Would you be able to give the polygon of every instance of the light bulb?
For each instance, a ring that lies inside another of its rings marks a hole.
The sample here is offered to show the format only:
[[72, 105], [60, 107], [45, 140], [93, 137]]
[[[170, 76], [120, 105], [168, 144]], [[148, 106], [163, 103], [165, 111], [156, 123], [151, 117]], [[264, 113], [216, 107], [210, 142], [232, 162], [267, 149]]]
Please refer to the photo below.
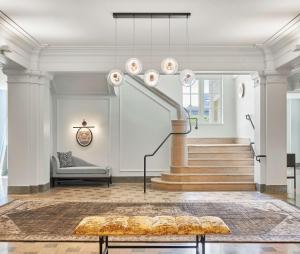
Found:
[[144, 81], [148, 86], [153, 87], [157, 85], [159, 78], [159, 72], [153, 69], [149, 70], [147, 70], [144, 75]]
[[113, 86], [117, 87], [121, 85], [122, 85], [123, 81], [123, 79], [124, 75], [122, 71], [117, 69], [113, 69], [115, 70], [111, 70], [108, 75], [107, 78], [108, 83]]
[[195, 75], [193, 71], [189, 69], [184, 69], [186, 70], [181, 71], [180, 76], [180, 81], [183, 86], [188, 87], [192, 86], [195, 82]]
[[142, 69], [142, 64], [140, 60], [136, 58], [131, 58], [127, 60], [125, 66], [127, 74], [128, 73], [129, 73], [133, 75], [137, 75], [141, 73]]
[[178, 65], [177, 61], [173, 58], [165, 58], [161, 63], [161, 69], [163, 73], [168, 74], [175, 74], [178, 70]]

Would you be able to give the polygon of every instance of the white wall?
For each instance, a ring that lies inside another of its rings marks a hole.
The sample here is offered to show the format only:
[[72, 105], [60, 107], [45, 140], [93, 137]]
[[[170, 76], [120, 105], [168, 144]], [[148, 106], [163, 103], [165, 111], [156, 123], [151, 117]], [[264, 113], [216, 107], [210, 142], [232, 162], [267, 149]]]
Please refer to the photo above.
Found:
[[[109, 125], [110, 105], [110, 101], [108, 97], [94, 96], [58, 96], [57, 101], [57, 151], [63, 152], [66, 151], [72, 151], [73, 155], [98, 165], [108, 165], [108, 158], [110, 142], [110, 130]], [[87, 147], [83, 147], [78, 144], [75, 137], [77, 130], [72, 127], [77, 126], [81, 126], [82, 119], [85, 119], [89, 126], [95, 126], [95, 128], [91, 129], [93, 134], [93, 139], [91, 144]]]
[[179, 80], [179, 75], [161, 75], [159, 79], [159, 81], [156, 88], [160, 90], [179, 103], [182, 104], [182, 86]]
[[[254, 131], [250, 123], [245, 117], [246, 114], [250, 114], [251, 118], [252, 116], [252, 120], [254, 123], [254, 83], [251, 77], [252, 76], [246, 75], [240, 75], [235, 78], [235, 83], [236, 107], [236, 136], [242, 138], [248, 138], [254, 141]], [[245, 84], [245, 92], [244, 97], [241, 98], [239, 95], [239, 89], [241, 84]]]
[[[137, 172], [143, 170], [143, 158], [145, 154], [152, 153], [170, 131], [171, 129], [171, 113], [168, 109], [161, 105], [152, 98], [142, 93], [135, 87], [127, 84], [122, 87], [120, 91], [120, 172], [131, 174], [131, 172]], [[148, 159], [148, 172], [155, 171], [159, 172], [169, 168], [169, 146], [167, 142], [153, 159]]]

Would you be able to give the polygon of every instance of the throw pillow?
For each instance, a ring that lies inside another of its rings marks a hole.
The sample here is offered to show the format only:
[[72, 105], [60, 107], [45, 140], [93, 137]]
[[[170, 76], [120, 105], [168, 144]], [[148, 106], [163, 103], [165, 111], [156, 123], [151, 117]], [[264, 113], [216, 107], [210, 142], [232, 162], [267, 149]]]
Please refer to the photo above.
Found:
[[72, 152], [70, 151], [68, 152], [57, 152], [58, 158], [60, 163], [60, 167], [62, 168], [67, 167], [71, 167], [73, 166], [72, 159]]

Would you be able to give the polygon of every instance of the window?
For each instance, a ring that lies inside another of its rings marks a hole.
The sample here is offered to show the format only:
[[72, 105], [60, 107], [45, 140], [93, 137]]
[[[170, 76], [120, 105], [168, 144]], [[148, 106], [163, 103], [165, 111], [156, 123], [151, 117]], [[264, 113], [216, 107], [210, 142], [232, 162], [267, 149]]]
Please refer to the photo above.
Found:
[[191, 87], [183, 87], [183, 105], [190, 113], [191, 117], [197, 117], [200, 123], [215, 124], [220, 124], [223, 122], [223, 118], [222, 114], [223, 110], [222, 105], [222, 76], [197, 76], [197, 83]]

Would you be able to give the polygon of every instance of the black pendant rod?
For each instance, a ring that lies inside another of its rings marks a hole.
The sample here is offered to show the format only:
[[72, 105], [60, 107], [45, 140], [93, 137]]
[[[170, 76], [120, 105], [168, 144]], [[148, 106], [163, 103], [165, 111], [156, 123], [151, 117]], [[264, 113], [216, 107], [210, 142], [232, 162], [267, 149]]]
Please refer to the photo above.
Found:
[[113, 14], [113, 18], [117, 19], [118, 18], [138, 18], [145, 19], [156, 18], [160, 19], [167, 18], [188, 18], [192, 15], [191, 14], [190, 12], [183, 12], [173, 13], [163, 12], [159, 13], [155, 12], [156, 13], [140, 12], [114, 12]]

